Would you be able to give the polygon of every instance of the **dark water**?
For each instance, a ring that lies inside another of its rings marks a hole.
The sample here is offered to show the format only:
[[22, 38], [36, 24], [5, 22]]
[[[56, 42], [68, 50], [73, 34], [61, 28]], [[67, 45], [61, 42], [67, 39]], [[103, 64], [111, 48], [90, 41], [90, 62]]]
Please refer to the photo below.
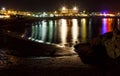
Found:
[[[37, 42], [45, 43], [50, 44], [54, 43], [57, 44], [64, 45], [69, 43], [74, 44], [77, 42], [84, 43], [90, 40], [95, 37], [105, 33], [108, 32], [112, 31], [112, 27], [111, 26], [114, 21], [115, 20], [111, 18], [95, 19], [96, 18], [92, 19], [87, 19], [84, 18], [80, 19], [67, 19], [51, 20], [45, 20], [37, 22], [35, 22], [32, 24], [31, 24], [32, 26], [27, 28], [27, 30], [26, 28], [23, 36], [22, 36], [23, 38], [31, 40]], [[119, 23], [119, 18], [118, 21]]]

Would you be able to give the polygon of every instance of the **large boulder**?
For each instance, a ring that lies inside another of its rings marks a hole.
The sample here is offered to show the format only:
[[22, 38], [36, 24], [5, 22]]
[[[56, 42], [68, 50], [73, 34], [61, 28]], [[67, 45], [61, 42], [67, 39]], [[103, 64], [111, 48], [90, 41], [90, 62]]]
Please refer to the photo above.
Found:
[[99, 64], [106, 65], [107, 63], [107, 65], [112, 63], [113, 65], [114, 63], [114, 59], [110, 57], [107, 50], [108, 50], [108, 47], [106, 47], [105, 43], [109, 40], [113, 38], [113, 34], [114, 33], [110, 32], [108, 33], [107, 33], [98, 37], [94, 38], [94, 39], [87, 43], [78, 44], [74, 46], [76, 52], [77, 52], [81, 59], [84, 63], [95, 64]]

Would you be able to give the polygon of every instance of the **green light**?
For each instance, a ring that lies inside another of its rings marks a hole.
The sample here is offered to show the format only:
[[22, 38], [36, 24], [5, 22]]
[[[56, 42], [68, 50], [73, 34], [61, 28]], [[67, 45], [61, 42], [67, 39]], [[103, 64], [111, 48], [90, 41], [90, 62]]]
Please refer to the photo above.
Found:
[[53, 36], [53, 21], [50, 21], [49, 24], [49, 42], [52, 42]]
[[47, 23], [44, 21], [42, 21], [42, 33], [41, 38], [42, 36], [41, 40], [45, 42], [46, 41], [47, 29]]

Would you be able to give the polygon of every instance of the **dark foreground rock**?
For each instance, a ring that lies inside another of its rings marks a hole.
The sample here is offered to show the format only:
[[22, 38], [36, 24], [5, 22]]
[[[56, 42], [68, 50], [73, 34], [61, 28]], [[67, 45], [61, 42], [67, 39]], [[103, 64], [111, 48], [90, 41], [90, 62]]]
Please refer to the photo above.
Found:
[[[0, 42], [3, 42], [1, 43], [0, 44], [1, 45], [3, 46], [0, 46], [0, 48], [4, 48], [9, 50], [9, 54], [17, 56], [52, 56], [50, 57], [65, 55], [70, 55], [75, 54], [75, 52], [71, 52], [71, 49], [73, 49], [68, 46], [64, 47], [60, 45], [52, 44], [43, 43], [39, 43], [35, 41], [30, 40], [22, 38], [21, 35], [20, 35], [17, 33], [5, 30], [3, 30], [4, 35], [3, 36], [2, 40]], [[64, 55], [63, 53], [64, 51]]]
[[[4, 55], [9, 54], [9, 50], [5, 53], [4, 53], [2, 57], [6, 57], [8, 58], [3, 61], [7, 61], [7, 60], [11, 62], [10, 64], [5, 64], [4, 67], [0, 68], [0, 76], [67, 76], [65, 75], [72, 76], [120, 76], [119, 71], [120, 66], [118, 65], [114, 62], [112, 62], [116, 64], [110, 64], [112, 59], [105, 55], [108, 54], [105, 52], [106, 48], [101, 43], [99, 44], [98, 40], [101, 40], [101, 38], [97, 38], [97, 40], [91, 43], [81, 44], [74, 47], [78, 49], [76, 49], [79, 54], [79, 56], [77, 55], [69, 55], [67, 56], [66, 57], [64, 49], [63, 51], [60, 51], [56, 49], [56, 53], [60, 53], [64, 55], [60, 56], [54, 57], [47, 56], [41, 57], [41, 55], [40, 54], [37, 58], [34, 54], [34, 57], [28, 56], [29, 57], [20, 56], [16, 56], [8, 55], [10, 56], [6, 56]], [[17, 44], [15, 46], [18, 46], [17, 42], [18, 43], [22, 43], [17, 40], [17, 41], [13, 43], [15, 43]], [[13, 47], [14, 50], [14, 45], [9, 45], [9, 48]], [[20, 50], [19, 51], [23, 49], [18, 47], [16, 49]], [[31, 45], [32, 44], [28, 44], [30, 42], [28, 42], [27, 45]], [[14, 42], [15, 39], [12, 38]], [[106, 59], [103, 58], [107, 58], [107, 62]], [[12, 44], [12, 42], [10, 42], [11, 44]], [[85, 62], [87, 63], [82, 63]], [[22, 44], [18, 44], [20, 45]], [[22, 47], [24, 47], [23, 45]], [[24, 52], [23, 54], [25, 54]], [[105, 61], [103, 61], [104, 59]], [[2, 64], [1, 66], [3, 66]], [[100, 51], [97, 51], [98, 50]], [[110, 63], [109, 62], [110, 60]], [[109, 66], [106, 66], [107, 65]]]
[[87, 43], [82, 44], [78, 44], [74, 46], [75, 48], [75, 50], [79, 55], [84, 63], [86, 63], [99, 66], [105, 68], [107, 68], [117, 66], [119, 67], [120, 65], [119, 66], [120, 62], [120, 51], [117, 50], [120, 50], [120, 47], [118, 46], [120, 42], [119, 43], [120, 38], [119, 35], [112, 33], [114, 32], [110, 32], [108, 33], [107, 33], [96, 38], [95, 38], [89, 42]]
[[[58, 55], [58, 51], [62, 52], [60, 51], [64, 50], [65, 51], [67, 50], [63, 48], [54, 44], [53, 45], [51, 44], [47, 44], [34, 42], [32, 41], [19, 38], [8, 36], [6, 36], [6, 39], [4, 40], [6, 40], [4, 44], [4, 47], [3, 48], [9, 49], [9, 53], [12, 55], [21, 56], [51, 56], [60, 55], [60, 52]], [[57, 50], [57, 55], [56, 53]]]

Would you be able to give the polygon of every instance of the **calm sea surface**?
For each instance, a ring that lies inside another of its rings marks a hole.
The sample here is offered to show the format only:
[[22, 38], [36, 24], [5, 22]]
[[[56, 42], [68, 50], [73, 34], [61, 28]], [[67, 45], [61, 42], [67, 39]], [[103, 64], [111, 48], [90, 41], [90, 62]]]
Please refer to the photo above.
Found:
[[[111, 18], [95, 19], [90, 18], [92, 19], [81, 18], [83, 19], [67, 19], [51, 20], [44, 20], [37, 22], [33, 22], [30, 27], [26, 28], [24, 33], [23, 38], [28, 39], [33, 41], [42, 43], [53, 44], [53, 43], [62, 45], [69, 44], [75, 44], [76, 42], [81, 43], [85, 43], [95, 37], [105, 33], [108, 32], [112, 31], [112, 27], [111, 26], [114, 21], [115, 20]], [[119, 19], [117, 20], [118, 22], [119, 24]]]

